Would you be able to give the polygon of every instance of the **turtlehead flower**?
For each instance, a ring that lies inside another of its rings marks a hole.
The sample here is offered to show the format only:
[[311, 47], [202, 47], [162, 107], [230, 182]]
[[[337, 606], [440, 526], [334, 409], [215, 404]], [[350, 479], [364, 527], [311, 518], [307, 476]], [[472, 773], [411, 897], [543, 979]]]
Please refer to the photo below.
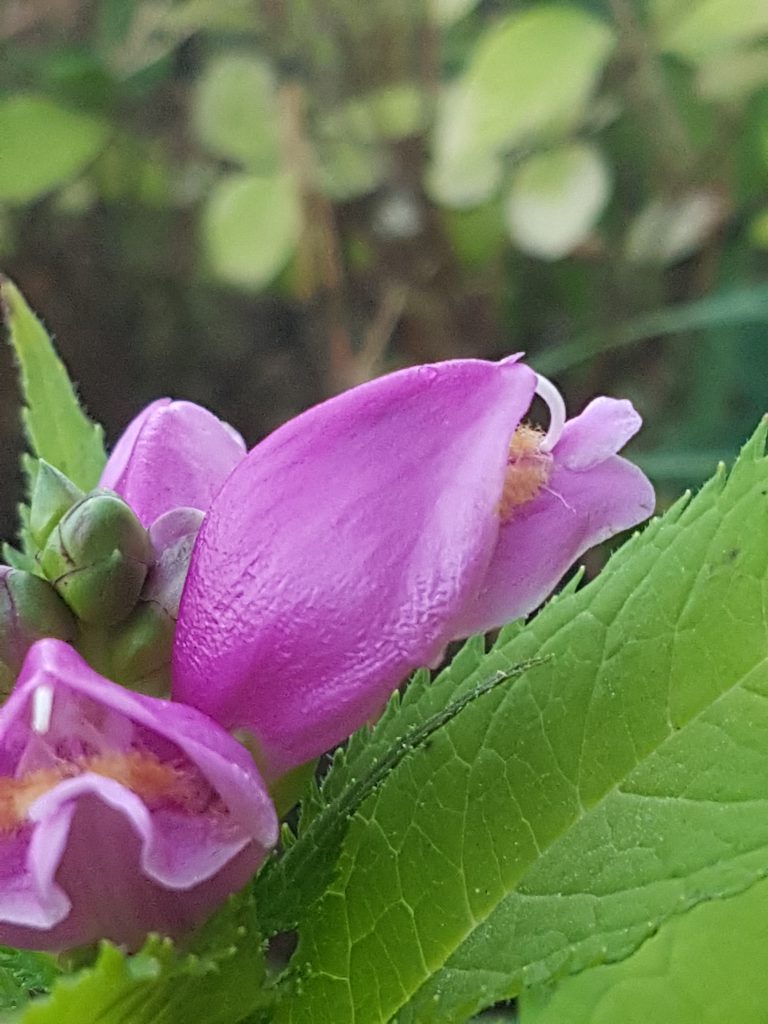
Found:
[[54, 951], [106, 938], [135, 949], [150, 929], [174, 936], [196, 926], [230, 893], [246, 883], [277, 839], [277, 818], [261, 778], [245, 750], [218, 726], [191, 708], [131, 693], [99, 676], [66, 643], [48, 638], [32, 646], [10, 699], [0, 711], [0, 944]]
[[224, 480], [246, 453], [245, 442], [235, 430], [205, 409], [193, 403], [162, 398], [147, 406], [128, 426], [116, 445], [102, 474], [99, 487], [114, 490], [129, 503], [144, 526], [149, 527], [158, 517], [175, 508], [187, 506], [204, 512]]
[[[236, 464], [210, 505], [195, 543], [182, 596], [174, 647], [174, 698], [201, 709], [228, 728], [243, 727], [255, 736], [266, 776], [273, 779], [327, 750], [377, 714], [391, 692], [415, 666], [436, 663], [449, 641], [502, 624], [537, 607], [584, 549], [647, 518], [654, 509], [654, 491], [642, 472], [615, 454], [641, 424], [630, 403], [600, 398], [567, 424], [563, 402], [554, 387], [514, 357], [498, 363], [466, 359], [407, 369], [363, 385], [319, 405], [279, 428]], [[522, 423], [537, 392], [550, 406], [551, 423], [546, 434]], [[169, 466], [177, 454], [173, 442], [166, 453]], [[124, 472], [131, 477], [131, 457], [126, 457]]]

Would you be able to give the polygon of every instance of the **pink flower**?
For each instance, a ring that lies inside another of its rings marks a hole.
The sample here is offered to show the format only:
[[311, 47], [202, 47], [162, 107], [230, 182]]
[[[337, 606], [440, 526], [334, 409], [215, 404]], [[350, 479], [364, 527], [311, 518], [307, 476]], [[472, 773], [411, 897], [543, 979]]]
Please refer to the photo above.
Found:
[[[496, 363], [467, 359], [403, 370], [342, 394], [283, 425], [237, 464], [210, 505], [196, 542], [182, 598], [174, 650], [174, 697], [203, 710], [228, 728], [244, 727], [256, 737], [268, 777], [276, 777], [336, 744], [378, 713], [390, 693], [415, 666], [435, 663], [450, 640], [494, 627], [536, 608], [584, 549], [650, 516], [655, 502], [651, 485], [639, 470], [615, 454], [641, 425], [630, 403], [601, 398], [567, 424], [562, 400], [552, 385], [513, 358]], [[551, 422], [546, 435], [521, 424], [536, 391], [550, 404]]]
[[150, 929], [175, 936], [199, 924], [229, 893], [246, 884], [277, 839], [277, 818], [260, 776], [244, 749], [215, 724], [191, 708], [131, 693], [99, 676], [65, 643], [50, 639], [37, 642], [27, 657], [13, 693], [0, 712], [0, 944], [54, 951], [106, 938], [135, 949]]
[[120, 438], [102, 474], [99, 487], [113, 489], [129, 503], [144, 526], [149, 527], [160, 515], [184, 505], [204, 512], [226, 477], [246, 453], [245, 443], [237, 432], [205, 409], [193, 403], [164, 398], [151, 403], [129, 425]]

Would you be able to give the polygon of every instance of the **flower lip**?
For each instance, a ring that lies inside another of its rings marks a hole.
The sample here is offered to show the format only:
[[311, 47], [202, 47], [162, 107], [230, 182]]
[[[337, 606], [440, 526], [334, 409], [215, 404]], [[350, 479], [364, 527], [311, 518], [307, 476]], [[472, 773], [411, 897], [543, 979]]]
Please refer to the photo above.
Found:
[[198, 924], [224, 897], [247, 882], [278, 838], [278, 819], [261, 777], [246, 750], [218, 726], [193, 709], [131, 693], [97, 675], [66, 643], [45, 639], [31, 648], [14, 691], [0, 713], [0, 942], [22, 947], [55, 950], [107, 937], [135, 948], [149, 930], [174, 935]]

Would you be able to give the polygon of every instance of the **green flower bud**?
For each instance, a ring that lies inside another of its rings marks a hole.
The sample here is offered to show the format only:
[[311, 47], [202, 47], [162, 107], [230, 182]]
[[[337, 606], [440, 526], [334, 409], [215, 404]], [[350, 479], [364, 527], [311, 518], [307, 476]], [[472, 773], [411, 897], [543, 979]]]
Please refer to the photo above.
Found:
[[35, 542], [41, 547], [45, 544], [54, 528], [69, 509], [83, 497], [83, 492], [62, 473], [41, 458], [38, 463], [30, 505], [29, 529]]
[[97, 489], [85, 496], [66, 513], [52, 532], [38, 559], [43, 572], [79, 619], [88, 624], [108, 626], [124, 620], [135, 607], [149, 567], [153, 560], [153, 550], [148, 534], [128, 505], [114, 492]]
[[32, 574], [5, 566], [0, 566], [0, 696], [5, 697], [12, 688], [27, 651], [37, 640], [47, 637], [53, 637], [69, 642], [75, 637], [76, 623], [70, 611], [48, 582]]
[[175, 620], [156, 603], [141, 601], [125, 622], [111, 629], [110, 659], [112, 671], [111, 678], [125, 686], [159, 697], [168, 697], [170, 693], [171, 658], [175, 628]]

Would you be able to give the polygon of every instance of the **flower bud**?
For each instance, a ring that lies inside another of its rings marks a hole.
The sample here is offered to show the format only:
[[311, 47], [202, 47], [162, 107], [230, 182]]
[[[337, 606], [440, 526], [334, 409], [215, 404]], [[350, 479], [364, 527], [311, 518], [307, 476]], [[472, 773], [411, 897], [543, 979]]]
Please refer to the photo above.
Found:
[[44, 546], [51, 533], [66, 512], [79, 500], [83, 497], [83, 492], [62, 473], [44, 460], [39, 459], [30, 505], [30, 513], [29, 528], [33, 538], [40, 547]]
[[126, 620], [111, 629], [109, 658], [111, 666], [110, 678], [129, 688], [158, 697], [168, 697], [170, 693], [170, 670], [173, 640], [175, 631], [175, 621], [158, 603], [141, 601]]
[[152, 546], [148, 534], [130, 508], [120, 497], [110, 491], [98, 490], [88, 494], [68, 511], [56, 526], [38, 557], [44, 573], [77, 616], [85, 623], [104, 626], [116, 624], [128, 616], [136, 604], [153, 557]]
[[0, 697], [5, 697], [10, 692], [28, 650], [37, 640], [48, 637], [69, 641], [74, 637], [76, 626], [74, 619], [65, 604], [46, 581], [30, 573], [0, 565]]

